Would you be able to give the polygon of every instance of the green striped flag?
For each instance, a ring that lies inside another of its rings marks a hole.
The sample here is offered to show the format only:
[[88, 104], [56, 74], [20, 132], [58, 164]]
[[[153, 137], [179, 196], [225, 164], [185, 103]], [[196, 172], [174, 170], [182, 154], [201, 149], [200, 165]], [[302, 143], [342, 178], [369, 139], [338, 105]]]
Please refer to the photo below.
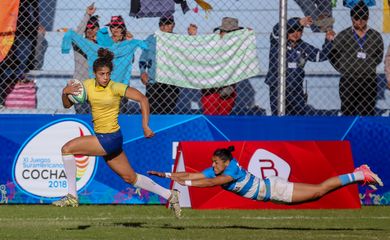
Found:
[[230, 85], [249, 78], [259, 75], [260, 71], [259, 60], [257, 55], [255, 34], [253, 30], [244, 29], [225, 34], [222, 39], [218, 34], [212, 34], [192, 36], [160, 32], [156, 32], [156, 38], [157, 42], [156, 49], [156, 81], [162, 83], [188, 88], [201, 89], [220, 87]]

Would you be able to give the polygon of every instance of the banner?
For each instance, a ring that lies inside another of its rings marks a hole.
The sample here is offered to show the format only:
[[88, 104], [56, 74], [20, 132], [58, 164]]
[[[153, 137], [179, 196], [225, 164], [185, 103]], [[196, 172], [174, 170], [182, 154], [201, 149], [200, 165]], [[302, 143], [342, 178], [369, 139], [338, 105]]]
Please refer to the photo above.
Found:
[[156, 32], [157, 45], [156, 56], [157, 65], [156, 72], [156, 81], [162, 83], [188, 88], [200, 89], [227, 86], [258, 75], [260, 74], [260, 67], [256, 49], [256, 41], [255, 34], [253, 30], [244, 29], [225, 34], [222, 39], [219, 34], [212, 34], [192, 36], [175, 34], [160, 32]]
[[[350, 146], [348, 141], [241, 141], [237, 142], [180, 142], [178, 148], [174, 171], [200, 172], [212, 165], [211, 157], [214, 151], [219, 148], [226, 148], [232, 144], [235, 148], [233, 155], [241, 166], [257, 177], [262, 178], [273, 176], [278, 176], [287, 179], [291, 182], [318, 184], [331, 177], [352, 172], [354, 168]], [[360, 203], [357, 184], [351, 185], [337, 190], [316, 201], [295, 205], [287, 205], [256, 201], [242, 197], [218, 187], [207, 188], [187, 187], [174, 183], [172, 188], [177, 188], [181, 193], [181, 204], [186, 207], [191, 207], [195, 209], [225, 209], [229, 208], [240, 209], [266, 209], [270, 208], [285, 209], [295, 208], [304, 209], [313, 209], [328, 208], [332, 209], [347, 208], [360, 208]]]
[[0, 62], [2, 62], [7, 55], [14, 42], [16, 27], [18, 15], [19, 4], [19, 0], [9, 0], [5, 1], [0, 1]]
[[[303, 165], [314, 164], [315, 169], [324, 167], [316, 164], [323, 158], [330, 159], [327, 168], [333, 168], [344, 162], [344, 157], [338, 155], [342, 150], [325, 151], [319, 148], [324, 140], [348, 140], [351, 146], [355, 167], [366, 163], [380, 176], [386, 186], [374, 190], [359, 185], [360, 200], [363, 205], [390, 205], [390, 188], [388, 183], [390, 179], [390, 170], [388, 148], [390, 144], [390, 121], [388, 117], [262, 117], [183, 115], [150, 115], [150, 125], [156, 134], [152, 139], [144, 139], [142, 125], [142, 115], [119, 115], [119, 121], [124, 138], [123, 148], [132, 166], [137, 173], [147, 175], [147, 171], [152, 170], [171, 172], [175, 162], [178, 143], [188, 141], [209, 141], [211, 147], [202, 145], [195, 149], [188, 148], [182, 156], [186, 161], [179, 161], [175, 167], [181, 171], [187, 170], [196, 171], [211, 166], [210, 158], [214, 148], [210, 141], [280, 141], [271, 149], [264, 149], [274, 154], [288, 163], [302, 161], [301, 156], [310, 156]], [[62, 170], [61, 147], [71, 138], [92, 133], [91, 115], [81, 114], [0, 114], [0, 204], [49, 204], [65, 192], [66, 185]], [[100, 157], [88, 158], [88, 166], [84, 169], [83, 156], [78, 156], [78, 176], [82, 178], [77, 181], [80, 204], [166, 204], [165, 199], [151, 192], [137, 189], [125, 182], [107, 166], [106, 162]], [[199, 154], [196, 160], [203, 164], [197, 169], [189, 169], [187, 163], [188, 154]], [[322, 179], [307, 180], [305, 171], [305, 180], [291, 179], [304, 182], [309, 181], [313, 183], [344, 171], [336, 170], [324, 175]], [[164, 187], [169, 188], [171, 180], [151, 176], [153, 180]], [[190, 206], [189, 191], [182, 190], [180, 198], [182, 202]], [[299, 147], [302, 141], [314, 141], [310, 147]], [[289, 164], [291, 176], [298, 176], [294, 165]], [[235, 157], [241, 159], [241, 149], [236, 146]], [[323, 156], [311, 158], [313, 152], [323, 152]], [[235, 142], [223, 142], [218, 147], [227, 146]], [[255, 153], [255, 149], [250, 149], [251, 154]], [[282, 150], [272, 149], [279, 146]], [[266, 173], [272, 173], [272, 170], [267, 170]], [[202, 193], [210, 190], [202, 189]], [[256, 206], [262, 203], [254, 202]], [[242, 198], [234, 195], [238, 200]]]

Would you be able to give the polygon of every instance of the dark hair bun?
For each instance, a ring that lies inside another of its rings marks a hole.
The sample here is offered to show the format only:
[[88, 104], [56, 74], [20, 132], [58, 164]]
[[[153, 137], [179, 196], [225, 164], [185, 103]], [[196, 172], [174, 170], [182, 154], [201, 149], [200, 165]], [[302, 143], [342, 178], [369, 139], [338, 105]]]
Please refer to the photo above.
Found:
[[230, 146], [226, 149], [230, 152], [233, 152], [235, 150], [234, 146]]
[[98, 57], [100, 58], [104, 58], [108, 60], [108, 61], [112, 61], [114, 57], [114, 56], [113, 52], [112, 52], [105, 48], [100, 48], [98, 51]]

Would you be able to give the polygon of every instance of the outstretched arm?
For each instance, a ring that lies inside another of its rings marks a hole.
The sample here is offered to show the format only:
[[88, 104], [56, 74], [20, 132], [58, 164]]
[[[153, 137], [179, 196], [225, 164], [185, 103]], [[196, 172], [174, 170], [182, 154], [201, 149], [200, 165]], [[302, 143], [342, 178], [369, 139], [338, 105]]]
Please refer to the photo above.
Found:
[[87, 7], [86, 10], [86, 11], [82, 20], [77, 27], [76, 26], [75, 32], [81, 35], [85, 33], [84, 32], [86, 28], [88, 21], [93, 14], [94, 14], [96, 10], [96, 6], [95, 8], [94, 3], [93, 3]]
[[152, 171], [148, 171], [148, 174], [164, 178], [179, 178], [183, 180], [193, 180], [206, 178], [204, 174], [202, 173], [198, 173], [180, 172], [164, 172]]
[[146, 96], [136, 89], [131, 87], [128, 87], [126, 91], [125, 96], [129, 99], [135, 101], [139, 103], [141, 108], [142, 122], [142, 126], [144, 131], [144, 135], [146, 138], [150, 138], [154, 136], [154, 132], [150, 129], [149, 124], [149, 116], [150, 112], [149, 108], [149, 104], [148, 100]]
[[222, 175], [212, 178], [208, 178], [202, 173], [191, 173], [183, 172], [169, 173], [165, 173], [153, 171], [148, 171], [149, 174], [161, 177], [165, 177], [170, 178], [174, 181], [175, 181], [184, 186], [205, 187], [210, 187], [222, 185], [230, 182], [234, 179], [230, 176], [224, 175]]
[[233, 178], [229, 176], [225, 175], [221, 175], [214, 178], [206, 178], [194, 180], [185, 180], [185, 181], [181, 179], [172, 177], [172, 180], [175, 181], [184, 186], [204, 187], [210, 187], [222, 185], [230, 182], [234, 179]]

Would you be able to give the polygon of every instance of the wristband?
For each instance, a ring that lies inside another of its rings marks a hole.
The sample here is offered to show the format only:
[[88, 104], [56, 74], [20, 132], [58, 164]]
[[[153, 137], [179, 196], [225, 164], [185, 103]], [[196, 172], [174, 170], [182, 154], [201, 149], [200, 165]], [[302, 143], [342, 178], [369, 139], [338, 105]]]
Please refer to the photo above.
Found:
[[188, 186], [192, 186], [192, 181], [190, 180], [185, 180], [184, 185]]
[[169, 172], [165, 172], [165, 178], [171, 178], [171, 173]]

